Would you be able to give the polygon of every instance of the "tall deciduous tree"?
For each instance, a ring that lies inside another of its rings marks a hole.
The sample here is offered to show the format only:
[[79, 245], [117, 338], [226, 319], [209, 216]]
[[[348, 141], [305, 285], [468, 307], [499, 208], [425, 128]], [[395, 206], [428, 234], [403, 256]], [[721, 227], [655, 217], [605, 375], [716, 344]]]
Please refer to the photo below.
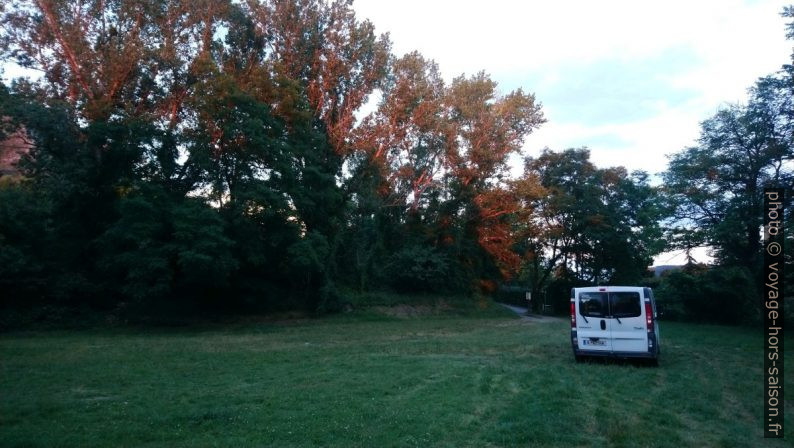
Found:
[[320, 120], [325, 124], [329, 140], [336, 153], [344, 155], [350, 151], [349, 135], [355, 124], [355, 112], [365, 104], [372, 91], [379, 86], [386, 73], [390, 52], [390, 43], [387, 35], [377, 36], [370, 21], [358, 21], [352, 7], [352, 0], [336, 0], [330, 3], [318, 0], [275, 0], [261, 3], [248, 1], [258, 28], [274, 35], [271, 43], [272, 59], [277, 73], [304, 84], [309, 102]]
[[222, 17], [228, 8], [228, 0], [202, 0], [198, 6], [195, 2], [171, 1], [105, 1], [34, 0], [19, 2], [3, 16], [2, 49], [5, 55], [20, 65], [43, 72], [48, 97], [67, 100], [88, 120], [104, 119], [121, 110], [125, 114], [155, 113], [167, 119], [173, 125], [178, 121], [181, 101], [190, 89], [190, 68], [193, 61], [211, 51], [214, 34]]
[[664, 244], [658, 221], [664, 214], [657, 191], [649, 186], [646, 174], [642, 172], [628, 173], [622, 167], [598, 169], [590, 162], [588, 149], [570, 149], [557, 153], [546, 150], [538, 158], [527, 158], [524, 181], [531, 187], [537, 181], [542, 189], [530, 188], [523, 196], [523, 202], [530, 205], [534, 212], [532, 219], [523, 224], [526, 228], [523, 244], [528, 255], [526, 269], [533, 291], [540, 292], [556, 272], [565, 272], [582, 281], [594, 283], [636, 282], [642, 277], [653, 256], [663, 250]]
[[432, 185], [438, 184], [447, 152], [454, 143], [453, 128], [449, 125], [444, 105], [445, 87], [435, 63], [424, 59], [418, 52], [412, 52], [393, 62], [382, 92], [382, 100], [378, 109], [363, 120], [356, 133], [355, 146], [365, 159], [361, 162], [372, 167], [381, 184], [379, 191], [384, 197], [391, 196], [391, 202], [396, 206], [409, 207], [414, 213], [425, 200], [424, 195]]
[[[464, 217], [464, 238], [477, 241], [482, 249], [496, 260], [498, 268], [504, 277], [512, 275], [517, 267], [517, 258], [508, 254], [515, 242], [507, 236], [507, 228], [502, 219], [515, 210], [515, 200], [497, 190], [503, 187], [509, 155], [519, 152], [526, 136], [545, 121], [533, 95], [524, 93], [520, 89], [503, 96], [497, 93], [495, 82], [482, 72], [469, 78], [461, 76], [452, 81], [446, 99], [455, 133], [455, 144], [448, 149], [445, 160], [452, 197], [447, 212]], [[475, 259], [469, 255], [467, 263], [473, 263]]]
[[[750, 91], [750, 99], [746, 105], [733, 105], [720, 110], [716, 115], [702, 123], [700, 140], [697, 145], [674, 155], [664, 176], [666, 188], [675, 210], [672, 234], [691, 234], [693, 227], [702, 244], [713, 246], [718, 259], [723, 264], [743, 266], [753, 272], [759, 269], [762, 216], [763, 187], [790, 186], [794, 181], [794, 120], [791, 91], [787, 88], [788, 76], [762, 77]], [[692, 239], [682, 235], [681, 240], [688, 241]]]
[[[40, 213], [60, 221], [46, 230], [46, 240], [63, 244], [63, 260], [49, 267], [58, 279], [76, 279], [67, 295], [93, 288], [93, 296], [132, 301], [183, 294], [202, 285], [215, 297], [255, 299], [285, 289], [314, 308], [331, 309], [337, 301], [336, 285], [346, 280], [364, 289], [387, 276], [407, 284], [406, 273], [423, 289], [464, 289], [512, 275], [518, 267], [515, 222], [522, 209], [516, 187], [506, 179], [508, 157], [520, 150], [524, 137], [543, 122], [539, 103], [520, 90], [502, 95], [488, 75], [462, 76], [445, 85], [435, 64], [414, 52], [395, 60], [387, 36], [377, 36], [371, 23], [356, 17], [350, 0], [272, 0], [236, 2], [228, 0], [162, 0], [126, 1], [26, 0], [2, 6], [2, 58], [42, 72], [41, 80], [16, 84], [9, 96], [25, 105], [2, 110], [14, 124], [23, 123], [36, 145], [28, 174], [30, 195], [47, 199]], [[357, 114], [375, 92], [381, 97], [375, 112], [359, 122]]]

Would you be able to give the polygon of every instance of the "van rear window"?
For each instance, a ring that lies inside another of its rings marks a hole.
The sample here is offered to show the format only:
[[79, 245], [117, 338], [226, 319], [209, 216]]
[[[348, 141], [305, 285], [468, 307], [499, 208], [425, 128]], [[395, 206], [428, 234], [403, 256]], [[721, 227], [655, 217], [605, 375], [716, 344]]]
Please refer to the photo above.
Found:
[[586, 317], [602, 317], [606, 316], [608, 312], [607, 295], [606, 293], [596, 292], [582, 292], [579, 296], [579, 308], [580, 314]]
[[609, 294], [610, 298], [611, 315], [619, 318], [630, 317], [636, 317], [641, 315], [641, 307], [640, 294], [637, 292], [613, 292]]

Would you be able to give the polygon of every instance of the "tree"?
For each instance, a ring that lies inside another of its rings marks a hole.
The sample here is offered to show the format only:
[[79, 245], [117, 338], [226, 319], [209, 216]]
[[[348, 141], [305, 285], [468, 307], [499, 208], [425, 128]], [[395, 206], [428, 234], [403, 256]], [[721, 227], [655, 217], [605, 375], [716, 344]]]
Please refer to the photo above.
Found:
[[325, 124], [327, 136], [332, 148], [341, 156], [350, 152], [349, 135], [355, 124], [355, 112], [366, 103], [369, 95], [378, 86], [385, 75], [390, 54], [390, 43], [387, 35], [375, 36], [373, 25], [368, 20], [358, 21], [352, 7], [352, 0], [337, 0], [330, 3], [318, 0], [274, 0], [258, 4], [252, 1], [247, 2], [256, 23], [261, 29], [271, 31], [275, 35], [270, 44], [276, 73], [287, 78], [299, 81], [304, 86], [309, 103], [318, 118]]
[[733, 105], [722, 109], [713, 117], [703, 122], [698, 144], [672, 156], [668, 169], [664, 174], [665, 188], [675, 212], [671, 231], [672, 235], [692, 245], [692, 228], [699, 243], [712, 246], [721, 264], [741, 266], [756, 274], [760, 266], [763, 189], [768, 187], [792, 185], [794, 178], [791, 162], [794, 158], [794, 125], [791, 93], [786, 87], [786, 77], [778, 75], [760, 79], [750, 91], [750, 97], [747, 105]]
[[[672, 213], [666, 230], [671, 246], [689, 251], [696, 246], [710, 246], [717, 264], [704, 273], [697, 273], [694, 264], [688, 264], [688, 272], [674, 275], [663, 282], [660, 294], [683, 304], [691, 319], [706, 318], [733, 322], [757, 319], [760, 310], [756, 298], [763, 283], [761, 270], [763, 255], [761, 242], [763, 217], [763, 188], [782, 187], [786, 189], [784, 209], [790, 208], [794, 181], [794, 71], [789, 63], [780, 72], [759, 79], [749, 91], [747, 103], [727, 106], [702, 123], [698, 144], [673, 155], [664, 176], [664, 194]], [[726, 310], [716, 317], [704, 314], [714, 296], [724, 300]], [[794, 21], [787, 25], [787, 38], [794, 38]], [[785, 8], [782, 15], [789, 18], [794, 17], [794, 9], [790, 6]], [[692, 291], [682, 293], [678, 287], [683, 283]], [[788, 265], [792, 263], [788, 251], [783, 255]], [[791, 213], [787, 210], [783, 220], [791, 222]]]
[[523, 207], [529, 208], [531, 218], [522, 223], [522, 248], [527, 253], [525, 268], [533, 293], [538, 294], [545, 288], [555, 275], [589, 283], [633, 283], [640, 279], [651, 262], [651, 257], [664, 249], [661, 230], [658, 223], [664, 212], [656, 190], [649, 186], [647, 173], [639, 172], [628, 174], [623, 167], [599, 169], [589, 161], [589, 150], [583, 149], [571, 149], [557, 153], [546, 150], [537, 158], [527, 158], [521, 193]]
[[370, 167], [361, 175], [373, 175], [379, 184], [378, 191], [391, 205], [410, 208], [413, 213], [417, 213], [421, 204], [426, 203], [426, 194], [433, 185], [438, 186], [445, 156], [453, 142], [452, 129], [448, 123], [444, 107], [445, 87], [435, 63], [424, 59], [418, 52], [412, 52], [393, 62], [390, 72], [384, 83], [383, 98], [377, 110], [364, 119], [362, 124], [356, 131], [355, 147], [364, 155], [359, 165]]
[[[0, 219], [42, 220], [47, 226], [33, 226], [58, 254], [48, 264], [31, 255], [2, 273], [4, 283], [12, 271], [43, 288], [36, 293], [110, 308], [130, 303], [168, 303], [172, 297], [193, 297], [182, 304], [278, 307], [299, 303], [317, 311], [340, 307], [339, 284], [365, 289], [409, 274], [419, 289], [467, 291], [513, 275], [517, 268], [515, 220], [520, 208], [515, 186], [507, 179], [507, 157], [520, 151], [524, 137], [544, 121], [534, 97], [519, 90], [502, 95], [488, 75], [462, 76], [445, 85], [435, 63], [414, 52], [395, 60], [387, 36], [376, 36], [372, 23], [356, 18], [350, 0], [182, 1], [121, 1], [29, 0], [2, 6], [2, 58], [42, 72], [40, 80], [15, 82], [2, 96], [3, 129], [24, 127], [34, 145], [24, 181], [10, 189]], [[28, 247], [33, 255], [40, 249], [25, 239], [2, 247], [4, 260]], [[374, 92], [381, 96], [377, 109], [361, 121], [356, 115]], [[0, 238], [20, 239], [16, 223], [0, 221]], [[23, 207], [27, 201], [39, 200], [41, 207]]]
[[498, 95], [495, 82], [482, 72], [469, 78], [459, 77], [453, 80], [445, 100], [455, 132], [454, 144], [448, 149], [445, 159], [446, 176], [450, 191], [451, 200], [445, 206], [444, 214], [451, 220], [459, 215], [463, 220], [462, 227], [464, 241], [477, 241], [478, 247], [471, 247], [463, 255], [465, 265], [474, 266], [483, 274], [487, 272], [489, 265], [497, 269], [498, 275], [488, 274], [481, 281], [491, 282], [499, 278], [506, 279], [515, 274], [518, 266], [516, 257], [509, 254], [515, 241], [509, 237], [506, 224], [503, 220], [515, 210], [515, 200], [508, 195], [497, 191], [504, 186], [508, 157], [519, 152], [526, 136], [545, 121], [540, 108], [533, 95], [526, 94], [520, 89], [503, 96]]
[[127, 114], [153, 114], [166, 119], [173, 127], [179, 119], [181, 101], [190, 89], [190, 67], [195, 59], [210, 52], [218, 20], [228, 8], [228, 0], [203, 0], [199, 3], [179, 1], [102, 1], [38, 0], [17, 2], [7, 10], [2, 20], [2, 50], [5, 57], [23, 66], [41, 71], [45, 77], [41, 87], [48, 98], [64, 100], [75, 106], [87, 120], [105, 119], [122, 110]]

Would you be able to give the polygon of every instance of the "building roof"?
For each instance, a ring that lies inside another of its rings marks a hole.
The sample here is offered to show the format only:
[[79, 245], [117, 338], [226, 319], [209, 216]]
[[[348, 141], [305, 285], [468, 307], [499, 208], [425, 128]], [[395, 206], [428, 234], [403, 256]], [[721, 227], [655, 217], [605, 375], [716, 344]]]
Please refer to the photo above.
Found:
[[9, 135], [4, 139], [0, 140], [0, 177], [10, 175], [8, 176], [20, 175], [19, 162], [23, 156], [29, 153], [33, 146], [23, 126]]

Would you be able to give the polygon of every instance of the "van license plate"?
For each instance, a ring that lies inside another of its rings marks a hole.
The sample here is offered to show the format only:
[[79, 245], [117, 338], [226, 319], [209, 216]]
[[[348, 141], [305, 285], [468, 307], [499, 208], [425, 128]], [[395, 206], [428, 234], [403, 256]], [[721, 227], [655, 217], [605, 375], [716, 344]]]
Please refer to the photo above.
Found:
[[584, 345], [599, 346], [605, 346], [605, 340], [592, 340], [584, 339], [583, 341]]

